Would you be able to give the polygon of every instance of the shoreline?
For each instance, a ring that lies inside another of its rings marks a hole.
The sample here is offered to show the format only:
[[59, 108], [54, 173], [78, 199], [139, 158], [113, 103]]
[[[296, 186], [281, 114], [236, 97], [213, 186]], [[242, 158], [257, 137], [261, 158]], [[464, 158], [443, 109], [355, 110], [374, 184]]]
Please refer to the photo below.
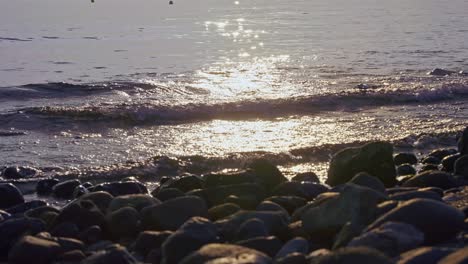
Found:
[[[14, 184], [0, 183], [2, 198], [0, 216], [0, 260], [12, 263], [163, 263], [204, 263], [211, 260], [226, 263], [330, 263], [377, 263], [412, 263], [419, 258], [431, 258], [431, 262], [416, 263], [463, 263], [450, 261], [459, 256], [467, 262], [468, 192], [468, 126], [459, 136], [458, 144], [418, 156], [401, 150], [394, 152], [394, 144], [379, 141], [351, 145], [337, 151], [329, 162], [327, 179], [322, 183], [314, 172], [300, 173], [288, 179], [275, 163], [263, 158], [256, 158], [245, 161], [244, 166], [222, 171], [218, 170], [203, 173], [202, 167], [191, 167], [201, 172], [189, 174], [176, 169], [174, 160], [163, 158], [153, 170], [146, 169], [146, 174], [165, 171], [166, 176], [129, 177], [123, 173], [119, 177], [90, 182], [88, 177], [50, 178], [36, 181], [35, 195], [24, 195]], [[3, 170], [3, 176], [14, 176], [15, 170]], [[250, 260], [236, 262], [241, 255], [248, 255]]]

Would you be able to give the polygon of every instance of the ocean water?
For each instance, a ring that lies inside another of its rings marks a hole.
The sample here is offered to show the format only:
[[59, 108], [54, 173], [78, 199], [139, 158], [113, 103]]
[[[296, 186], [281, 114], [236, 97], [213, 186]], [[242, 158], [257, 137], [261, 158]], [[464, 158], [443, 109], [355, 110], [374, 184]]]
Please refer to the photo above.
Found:
[[[0, 1], [0, 166], [27, 165], [41, 169], [56, 168], [111, 171], [122, 164], [147, 164], [156, 156], [167, 156], [182, 162], [209, 161], [217, 167], [241, 166], [243, 160], [255, 156], [265, 156], [275, 160], [284, 172], [317, 171], [323, 178], [330, 154], [342, 147], [373, 140], [393, 141], [397, 148], [421, 153], [430, 148], [453, 144], [457, 133], [468, 124], [468, 28], [468, 0], [415, 0], [411, 1], [357, 0], [215, 0], [175, 0], [173, 6], [162, 0], [99, 0], [91, 1], [35, 0]], [[426, 73], [436, 67], [463, 73], [447, 76], [431, 76]]]

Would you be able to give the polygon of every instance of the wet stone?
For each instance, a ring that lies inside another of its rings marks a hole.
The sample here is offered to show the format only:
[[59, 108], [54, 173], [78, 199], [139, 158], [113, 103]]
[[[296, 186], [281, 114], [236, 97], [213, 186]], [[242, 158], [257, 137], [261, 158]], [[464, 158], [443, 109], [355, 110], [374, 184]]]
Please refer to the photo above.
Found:
[[6, 209], [23, 203], [25, 201], [21, 192], [17, 187], [10, 183], [2, 183], [4, 184], [0, 184], [0, 209]]

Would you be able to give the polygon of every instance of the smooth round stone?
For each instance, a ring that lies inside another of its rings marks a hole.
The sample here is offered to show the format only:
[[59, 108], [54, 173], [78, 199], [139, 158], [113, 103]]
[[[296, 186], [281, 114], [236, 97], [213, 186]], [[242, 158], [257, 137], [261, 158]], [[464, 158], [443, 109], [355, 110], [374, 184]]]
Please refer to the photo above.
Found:
[[268, 236], [268, 231], [266, 227], [265, 226], [264, 222], [259, 219], [255, 218], [246, 221], [240, 226], [237, 232], [236, 237], [237, 240], [246, 240], [251, 238], [258, 237]]
[[458, 154], [454, 154], [446, 157], [442, 160], [442, 164], [443, 170], [448, 172], [452, 172], [454, 171], [454, 167], [455, 161], [462, 155]]
[[165, 201], [179, 197], [185, 196], [185, 193], [180, 190], [176, 188], [165, 188], [160, 190], [159, 190], [156, 192], [152, 192], [152, 196], [156, 198], [161, 201]]
[[55, 197], [63, 199], [69, 199], [73, 198], [73, 194], [76, 187], [80, 185], [82, 183], [78, 180], [70, 180], [62, 182], [61, 182], [57, 184], [53, 187], [53, 193]]
[[401, 255], [399, 260], [398, 260], [397, 264], [419, 264], [438, 263], [439, 260], [455, 251], [451, 248], [431, 247], [421, 247], [406, 252]]
[[443, 189], [449, 189], [457, 186], [457, 185], [453, 176], [445, 172], [437, 171], [427, 171], [418, 174], [411, 178], [405, 181], [403, 185], [405, 187], [437, 187]]
[[47, 195], [52, 193], [53, 189], [54, 186], [60, 182], [58, 179], [45, 179], [38, 181], [38, 182], [36, 186], [36, 191], [38, 195]]
[[273, 258], [281, 248], [282, 247], [282, 243], [277, 237], [273, 236], [266, 236], [264, 237], [255, 237], [250, 239], [239, 241], [235, 244], [242, 246], [259, 251]]
[[424, 233], [426, 243], [432, 243], [443, 242], [454, 237], [457, 233], [463, 229], [464, 223], [464, 214], [460, 211], [442, 202], [426, 199], [413, 199], [403, 203], [380, 217], [367, 227], [367, 231], [378, 227], [389, 221], [406, 223], [414, 226]]
[[48, 240], [32, 236], [24, 236], [13, 246], [9, 253], [8, 259], [10, 263], [21, 264], [27, 264], [32, 263], [45, 264], [49, 263], [59, 254], [61, 247], [58, 243]]
[[464, 264], [468, 263], [468, 247], [465, 246], [465, 247], [454, 252], [445, 257], [438, 262], [438, 264]]
[[111, 212], [106, 216], [109, 229], [113, 237], [117, 238], [128, 237], [132, 237], [136, 235], [139, 229], [140, 217], [138, 212], [135, 208], [129, 207], [123, 207]]
[[441, 159], [438, 158], [433, 156], [428, 156], [424, 158], [421, 161], [421, 163], [426, 164], [431, 164], [436, 165], [440, 164], [441, 160]]
[[454, 164], [454, 173], [455, 175], [463, 177], [464, 179], [468, 179], [468, 155], [463, 155], [456, 160]]
[[416, 170], [415, 169], [412, 165], [408, 164], [402, 164], [397, 167], [397, 173], [399, 176], [408, 175], [412, 175], [416, 174]]
[[17, 187], [10, 183], [3, 183], [5, 184], [0, 184], [0, 209], [6, 209], [15, 206], [19, 204], [24, 203], [24, 199], [22, 194], [20, 190]]
[[309, 251], [309, 246], [308, 241], [303, 238], [299, 237], [297, 237], [290, 240], [284, 244], [282, 248], [278, 251], [275, 257], [276, 259], [283, 258], [290, 254], [295, 253], [307, 254]]
[[305, 172], [303, 173], [299, 173], [295, 175], [295, 176], [291, 178], [291, 181], [296, 181], [301, 182], [305, 181], [306, 182], [313, 182], [320, 183], [320, 180], [318, 176], [313, 172]]
[[399, 153], [394, 156], [394, 161], [395, 165], [409, 164], [413, 164], [413, 165], [417, 163], [417, 158], [415, 154], [411, 153]]
[[179, 264], [197, 264], [212, 263], [235, 264], [250, 264], [254, 263], [259, 264], [270, 264], [272, 259], [263, 253], [256, 250], [237, 245], [223, 244], [217, 244], [209, 244], [204, 246], [195, 252], [183, 259]]
[[241, 209], [237, 204], [231, 203], [225, 203], [220, 205], [212, 207], [208, 211], [209, 218], [213, 221], [215, 221], [224, 218], [233, 214], [241, 210]]
[[169, 231], [144, 231], [139, 234], [135, 242], [135, 251], [136, 251], [146, 256], [151, 250], [158, 248], [160, 248], [163, 243], [173, 232]]

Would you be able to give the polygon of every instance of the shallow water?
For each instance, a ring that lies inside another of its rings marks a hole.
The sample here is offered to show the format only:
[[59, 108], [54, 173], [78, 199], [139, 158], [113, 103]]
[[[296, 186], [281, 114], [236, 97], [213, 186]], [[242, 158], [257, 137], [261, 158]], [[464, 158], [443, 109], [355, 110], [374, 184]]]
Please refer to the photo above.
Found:
[[[426, 72], [436, 67], [459, 71], [468, 69], [467, 1], [416, 0], [412, 1], [355, 0], [307, 1], [298, 0], [248, 1], [177, 0], [173, 6], [165, 1], [134, 0], [61, 1], [57, 0], [18, 0], [1, 2], [0, 16], [0, 165], [18, 165], [78, 167], [100, 166], [134, 160], [143, 160], [155, 155], [216, 157], [252, 153], [294, 153], [302, 149], [372, 140], [397, 140], [433, 135], [432, 145], [441, 145], [437, 135], [455, 134], [467, 124], [468, 77], [464, 75], [445, 77], [427, 76]], [[314, 160], [291, 162], [286, 167], [292, 170], [324, 170], [324, 156]], [[418, 148], [427, 147], [416, 139], [411, 142]]]

